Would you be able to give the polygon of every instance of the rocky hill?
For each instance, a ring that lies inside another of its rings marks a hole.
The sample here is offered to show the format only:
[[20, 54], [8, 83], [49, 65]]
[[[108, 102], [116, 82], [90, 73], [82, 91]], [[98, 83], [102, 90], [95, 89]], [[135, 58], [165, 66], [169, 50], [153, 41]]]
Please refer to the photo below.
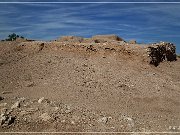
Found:
[[115, 35], [98, 35], [91, 38], [87, 38], [72, 36], [65, 36], [60, 38], [55, 41], [34, 41], [30, 40], [4, 41], [0, 42], [0, 108], [1, 112], [0, 123], [0, 132], [14, 131], [39, 132], [55, 132], [59, 131], [74, 132], [168, 132], [180, 132], [180, 103], [179, 99], [180, 95], [180, 63], [175, 53], [175, 46], [171, 43], [162, 42], [154, 44], [138, 44], [133, 40], [128, 42], [121, 38]]

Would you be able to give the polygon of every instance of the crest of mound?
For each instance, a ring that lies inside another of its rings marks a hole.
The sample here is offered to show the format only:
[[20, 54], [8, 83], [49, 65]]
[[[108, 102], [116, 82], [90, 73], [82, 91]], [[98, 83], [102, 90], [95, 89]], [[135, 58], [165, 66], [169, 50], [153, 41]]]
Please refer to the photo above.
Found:
[[108, 35], [96, 35], [92, 37], [93, 40], [98, 43], [112, 41], [125, 41], [123, 39], [114, 34], [110, 34]]
[[83, 37], [75, 36], [63, 36], [58, 39], [57, 40], [57, 41], [62, 42], [74, 42], [81, 43], [83, 41]]

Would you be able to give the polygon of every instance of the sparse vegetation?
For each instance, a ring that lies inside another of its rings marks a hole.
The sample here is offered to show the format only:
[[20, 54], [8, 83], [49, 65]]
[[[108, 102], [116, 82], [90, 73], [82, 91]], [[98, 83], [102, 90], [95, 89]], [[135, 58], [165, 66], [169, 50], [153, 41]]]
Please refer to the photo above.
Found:
[[8, 34], [8, 38], [4, 40], [0, 40], [3, 41], [13, 41], [17, 39], [17, 38], [21, 38], [24, 39], [24, 37], [22, 36], [20, 36], [14, 33], [13, 33], [9, 35]]

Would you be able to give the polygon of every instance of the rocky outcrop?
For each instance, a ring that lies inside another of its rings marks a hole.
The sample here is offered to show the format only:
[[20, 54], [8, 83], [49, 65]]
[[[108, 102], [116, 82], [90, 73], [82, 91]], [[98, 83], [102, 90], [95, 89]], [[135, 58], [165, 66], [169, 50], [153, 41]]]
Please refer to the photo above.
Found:
[[152, 45], [148, 47], [149, 49], [148, 51], [150, 59], [150, 64], [152, 64], [156, 66], [158, 66], [160, 62], [165, 61], [175, 61], [176, 59], [176, 49], [175, 45], [171, 44], [173, 43], [163, 42], [159, 42], [161, 43], [157, 43]]

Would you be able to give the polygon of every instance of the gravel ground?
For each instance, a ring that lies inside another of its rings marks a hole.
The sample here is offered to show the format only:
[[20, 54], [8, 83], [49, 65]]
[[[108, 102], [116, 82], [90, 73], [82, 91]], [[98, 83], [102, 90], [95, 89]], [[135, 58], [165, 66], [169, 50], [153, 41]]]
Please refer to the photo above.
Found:
[[[0, 132], [22, 131], [31, 132], [60, 132], [64, 131], [69, 132], [180, 132], [180, 60], [172, 62], [163, 62], [157, 67], [148, 64], [146, 53], [146, 46], [134, 45], [119, 45], [120, 42], [88, 44], [89, 43], [80, 43], [46, 42], [41, 41], [25, 42], [17, 42], [0, 42], [0, 99], [1, 121]], [[129, 133], [135, 135], [136, 133]]]

